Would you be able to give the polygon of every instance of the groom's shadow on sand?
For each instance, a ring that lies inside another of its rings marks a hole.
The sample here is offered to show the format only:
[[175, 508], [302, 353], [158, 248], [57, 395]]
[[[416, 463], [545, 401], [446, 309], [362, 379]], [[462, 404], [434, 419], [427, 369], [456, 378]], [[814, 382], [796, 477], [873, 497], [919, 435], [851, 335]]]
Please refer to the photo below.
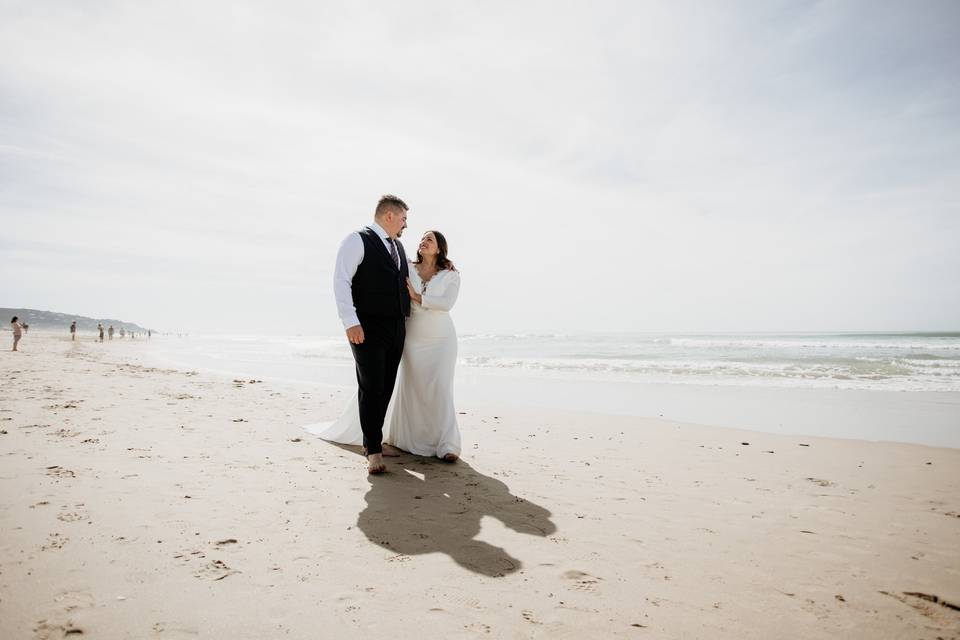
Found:
[[[492, 577], [499, 577], [518, 571], [523, 563], [503, 549], [477, 539], [483, 515], [496, 518], [514, 532], [545, 537], [556, 532], [556, 527], [550, 519], [551, 512], [541, 506], [513, 495], [504, 482], [480, 473], [462, 460], [452, 464], [435, 459], [404, 454], [387, 460], [388, 473], [369, 477], [370, 489], [365, 497], [366, 507], [359, 515], [357, 524], [370, 541], [398, 554], [409, 555], [445, 553], [459, 565], [474, 572]], [[344, 449], [360, 453], [359, 447], [338, 445]]]

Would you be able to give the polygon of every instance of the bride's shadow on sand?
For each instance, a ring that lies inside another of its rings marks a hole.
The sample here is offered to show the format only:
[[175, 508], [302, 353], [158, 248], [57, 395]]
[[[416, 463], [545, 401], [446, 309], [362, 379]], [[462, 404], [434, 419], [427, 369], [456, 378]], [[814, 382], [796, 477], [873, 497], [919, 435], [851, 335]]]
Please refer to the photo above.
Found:
[[[387, 459], [388, 473], [369, 477], [370, 489], [365, 497], [367, 506], [359, 515], [357, 524], [370, 541], [398, 554], [409, 555], [445, 553], [459, 565], [471, 571], [491, 577], [499, 577], [518, 571], [523, 563], [503, 549], [477, 539], [483, 515], [496, 518], [514, 532], [545, 537], [556, 532], [556, 527], [550, 519], [551, 512], [541, 506], [511, 494], [506, 484], [499, 480], [479, 473], [463, 460], [451, 464], [435, 459], [405, 454], [399, 457]], [[359, 448], [340, 445], [344, 449], [359, 453]]]

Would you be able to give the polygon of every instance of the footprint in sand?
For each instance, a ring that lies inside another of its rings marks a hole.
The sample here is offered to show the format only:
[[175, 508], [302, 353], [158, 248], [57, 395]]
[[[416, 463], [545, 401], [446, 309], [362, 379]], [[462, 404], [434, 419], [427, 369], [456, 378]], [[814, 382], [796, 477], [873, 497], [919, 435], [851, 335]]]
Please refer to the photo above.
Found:
[[589, 592], [596, 592], [599, 583], [602, 579], [578, 570], [571, 570], [564, 573], [562, 577], [573, 582], [570, 588], [580, 591]]
[[820, 603], [807, 597], [801, 605], [801, 609], [815, 616], [819, 620], [825, 620], [830, 617], [832, 610], [829, 606], [823, 603]]
[[234, 574], [239, 573], [239, 571], [232, 569], [221, 560], [213, 560], [194, 573], [194, 577], [202, 579], [208, 579], [214, 581], [218, 581]]
[[88, 520], [87, 516], [81, 513], [73, 512], [63, 512], [57, 515], [57, 519], [66, 522], [75, 522]]
[[387, 558], [387, 562], [391, 562], [400, 563], [408, 562], [411, 560], [411, 556], [403, 554], [398, 554]]
[[90, 593], [82, 591], [65, 591], [58, 594], [54, 599], [57, 604], [63, 607], [64, 611], [71, 612], [77, 609], [93, 607], [96, 602]]
[[68, 477], [72, 478], [76, 476], [75, 472], [71, 470], [60, 467], [61, 466], [54, 465], [46, 468], [46, 475], [53, 477], [64, 478]]
[[64, 638], [74, 637], [78, 637], [84, 633], [82, 629], [74, 624], [70, 619], [59, 623], [44, 619], [39, 621], [33, 629], [33, 640], [60, 640]]
[[164, 638], [189, 637], [194, 637], [199, 636], [199, 630], [194, 628], [189, 628], [181, 626], [174, 626], [170, 623], [160, 621], [156, 623], [151, 627], [155, 632], [164, 634]]
[[206, 556], [204, 552], [200, 550], [186, 550], [176, 553], [173, 557], [185, 564], [190, 562], [193, 560], [204, 559]]
[[540, 621], [536, 620], [532, 611], [527, 610], [523, 610], [521, 613], [523, 619], [533, 624], [542, 624]]
[[60, 405], [56, 404], [44, 407], [49, 410], [68, 409], [73, 409], [78, 408], [80, 402], [84, 402], [81, 400], [74, 401], [70, 401]]
[[60, 550], [70, 539], [58, 533], [53, 533], [48, 536], [47, 542], [41, 546], [41, 551], [54, 550]]

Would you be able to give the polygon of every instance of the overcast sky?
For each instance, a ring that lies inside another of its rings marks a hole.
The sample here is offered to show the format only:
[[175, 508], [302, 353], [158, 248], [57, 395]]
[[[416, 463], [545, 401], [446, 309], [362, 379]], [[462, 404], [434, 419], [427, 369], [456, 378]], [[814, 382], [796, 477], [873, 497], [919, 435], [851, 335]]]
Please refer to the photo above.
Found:
[[330, 282], [336, 249], [345, 234], [369, 222], [379, 195], [396, 192], [411, 206], [404, 242], [411, 253], [424, 229], [443, 230], [464, 283], [454, 317], [460, 331], [636, 331], [960, 329], [960, 3], [956, 2], [402, 2], [0, 2], [0, 304], [123, 319], [162, 329], [256, 333], [331, 333], [339, 330]]

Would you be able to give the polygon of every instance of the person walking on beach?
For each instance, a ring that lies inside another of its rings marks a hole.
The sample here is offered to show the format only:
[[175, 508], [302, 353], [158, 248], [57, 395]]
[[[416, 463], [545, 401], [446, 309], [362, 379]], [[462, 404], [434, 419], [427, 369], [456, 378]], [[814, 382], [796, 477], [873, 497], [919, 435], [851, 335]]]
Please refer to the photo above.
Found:
[[406, 226], [408, 206], [396, 195], [384, 195], [378, 202], [372, 224], [347, 236], [342, 242], [337, 255], [334, 276], [334, 291], [338, 312], [354, 357], [359, 390], [358, 394], [359, 414], [369, 474], [379, 474], [386, 470], [383, 460], [383, 425], [389, 401], [392, 395], [404, 347], [406, 318], [410, 313], [410, 296], [407, 289], [408, 263], [403, 247], [398, 240]]
[[103, 323], [98, 323], [99, 341], [101, 344], [104, 340], [104, 328], [102, 324]]
[[76, 321], [73, 321], [70, 326], [71, 341], [75, 341], [76, 337], [77, 328]]
[[114, 334], [114, 329], [113, 325], [110, 325], [108, 329], [108, 339], [112, 341]]
[[23, 331], [23, 325], [19, 321], [18, 316], [13, 316], [11, 322], [12, 329], [13, 333], [13, 342], [12, 351], [18, 351], [18, 344], [22, 337]]

